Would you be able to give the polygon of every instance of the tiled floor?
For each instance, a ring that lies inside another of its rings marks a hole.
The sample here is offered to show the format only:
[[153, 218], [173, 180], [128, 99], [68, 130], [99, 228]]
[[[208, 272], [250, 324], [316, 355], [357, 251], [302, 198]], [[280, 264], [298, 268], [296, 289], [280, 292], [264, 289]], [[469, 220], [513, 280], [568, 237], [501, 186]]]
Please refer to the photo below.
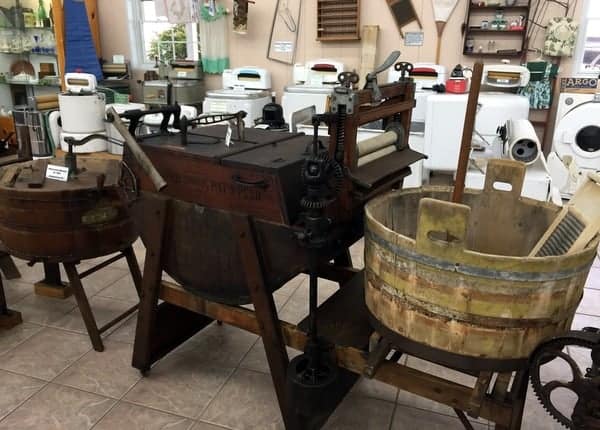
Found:
[[[25, 322], [12, 330], [0, 332], [0, 430], [86, 430], [155, 430], [283, 429], [260, 337], [231, 327], [212, 325], [159, 362], [145, 379], [130, 365], [135, 326], [135, 315], [113, 329], [105, 339], [106, 352], [98, 353], [92, 350], [73, 299], [57, 300], [34, 296], [31, 283], [41, 278], [40, 266], [29, 267], [17, 259], [23, 277], [17, 281], [4, 281], [9, 306], [21, 311]], [[327, 429], [449, 430], [463, 428], [451, 409], [374, 381], [360, 380], [326, 425]], [[101, 323], [129, 307], [137, 298], [124, 265], [119, 263], [94, 275], [84, 282], [94, 311]], [[307, 287], [305, 278], [298, 277], [276, 293], [275, 299], [282, 318], [294, 323], [303, 318], [307, 310]], [[596, 261], [574, 324], [576, 328], [590, 325], [600, 327], [600, 263]], [[558, 429], [531, 394], [527, 404], [523, 429]], [[335, 290], [335, 284], [324, 282], [321, 291], [321, 301]], [[356, 264], [362, 264], [361, 248], [357, 247], [352, 251]], [[476, 430], [491, 428], [484, 420], [473, 420]], [[415, 367], [427, 365], [414, 358], [408, 358], [408, 364]], [[137, 256], [143, 259], [143, 249], [137, 244]]]

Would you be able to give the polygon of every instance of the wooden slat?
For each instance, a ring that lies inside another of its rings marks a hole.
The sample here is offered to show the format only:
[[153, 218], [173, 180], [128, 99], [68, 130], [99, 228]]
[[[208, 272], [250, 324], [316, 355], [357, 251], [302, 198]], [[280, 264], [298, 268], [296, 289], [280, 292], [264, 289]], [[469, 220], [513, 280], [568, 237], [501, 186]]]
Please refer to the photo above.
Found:
[[326, 25], [335, 27], [348, 26], [353, 26], [355, 21], [351, 20], [340, 20], [328, 19], [326, 20], [324, 19], [319, 21], [319, 26]]
[[99, 21], [97, 11], [97, 0], [85, 0], [85, 4], [89, 27], [91, 32], [92, 38], [94, 42], [96, 53], [96, 55], [99, 59], [102, 55], [101, 50], [101, 46], [99, 25]]
[[65, 90], [64, 82], [65, 66], [65, 54], [64, 39], [65, 35], [64, 20], [64, 12], [62, 2], [62, 0], [52, 0], [52, 7], [56, 48], [58, 67], [58, 73], [61, 79], [61, 90]]
[[361, 60], [359, 76], [360, 78], [359, 87], [364, 87], [366, 75], [375, 69], [376, 63], [377, 43], [379, 31], [379, 26], [375, 25], [366, 25], [362, 27], [361, 45]]

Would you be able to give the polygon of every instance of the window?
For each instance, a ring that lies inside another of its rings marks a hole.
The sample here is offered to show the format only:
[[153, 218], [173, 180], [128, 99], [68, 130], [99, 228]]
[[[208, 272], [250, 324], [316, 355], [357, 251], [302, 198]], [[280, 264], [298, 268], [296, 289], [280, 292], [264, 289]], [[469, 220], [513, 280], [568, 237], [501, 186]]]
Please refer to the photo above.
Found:
[[131, 24], [131, 39], [133, 57], [138, 65], [154, 65], [156, 57], [160, 62], [168, 63], [172, 60], [188, 59], [195, 60], [199, 59], [198, 35], [197, 24], [193, 23], [185, 24], [175, 24], [169, 23], [166, 17], [156, 15], [154, 0], [129, 0], [129, 11]]
[[600, 1], [594, 0], [587, 0], [583, 6], [583, 10], [580, 25], [580, 31], [576, 56], [578, 74], [594, 75], [596, 76], [600, 75]]

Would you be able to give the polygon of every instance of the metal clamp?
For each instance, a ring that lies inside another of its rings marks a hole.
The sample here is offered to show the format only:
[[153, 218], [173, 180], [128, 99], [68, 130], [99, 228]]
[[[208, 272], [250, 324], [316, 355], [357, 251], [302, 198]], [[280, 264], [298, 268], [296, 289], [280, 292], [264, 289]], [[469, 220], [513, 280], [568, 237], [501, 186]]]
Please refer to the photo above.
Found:
[[338, 80], [341, 84], [341, 86], [335, 88], [331, 101], [331, 113], [337, 114], [340, 106], [345, 106], [345, 113], [349, 114], [353, 114], [354, 110], [354, 106], [356, 101], [355, 94], [352, 88], [354, 84], [358, 83], [360, 77], [354, 72], [343, 72], [338, 75]]
[[399, 62], [394, 65], [394, 69], [397, 71], [401, 72], [401, 76], [400, 77], [399, 82], [404, 82], [411, 79], [409, 76], [411, 71], [413, 71], [414, 67], [412, 63], [406, 62]]
[[378, 103], [382, 101], [382, 94], [377, 82], [377, 75], [382, 72], [386, 70], [393, 65], [400, 56], [400, 51], [393, 51], [384, 62], [384, 63], [376, 68], [371, 72], [366, 75], [366, 81], [364, 89], [368, 89], [372, 91], [372, 98], [373, 102]]

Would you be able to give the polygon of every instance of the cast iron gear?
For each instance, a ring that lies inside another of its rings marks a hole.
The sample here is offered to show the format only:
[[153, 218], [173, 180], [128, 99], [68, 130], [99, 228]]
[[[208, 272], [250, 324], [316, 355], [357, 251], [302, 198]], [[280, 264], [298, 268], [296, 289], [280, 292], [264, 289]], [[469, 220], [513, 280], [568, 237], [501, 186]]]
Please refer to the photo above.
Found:
[[[600, 429], [600, 373], [598, 367], [600, 363], [596, 360], [600, 343], [600, 336], [597, 329], [585, 329], [581, 331], [572, 331], [562, 336], [557, 337], [542, 344], [535, 350], [530, 359], [530, 375], [533, 389], [542, 406], [554, 419], [567, 428], [577, 430]], [[542, 366], [556, 359], [561, 359], [568, 365], [572, 373], [572, 381], [554, 380], [543, 383], [540, 374]], [[578, 397], [570, 417], [568, 417], [558, 409], [552, 399], [552, 393], [558, 389], [564, 389], [572, 392]], [[593, 367], [582, 370], [579, 365], [569, 353], [563, 350], [569, 346], [589, 349]]]

